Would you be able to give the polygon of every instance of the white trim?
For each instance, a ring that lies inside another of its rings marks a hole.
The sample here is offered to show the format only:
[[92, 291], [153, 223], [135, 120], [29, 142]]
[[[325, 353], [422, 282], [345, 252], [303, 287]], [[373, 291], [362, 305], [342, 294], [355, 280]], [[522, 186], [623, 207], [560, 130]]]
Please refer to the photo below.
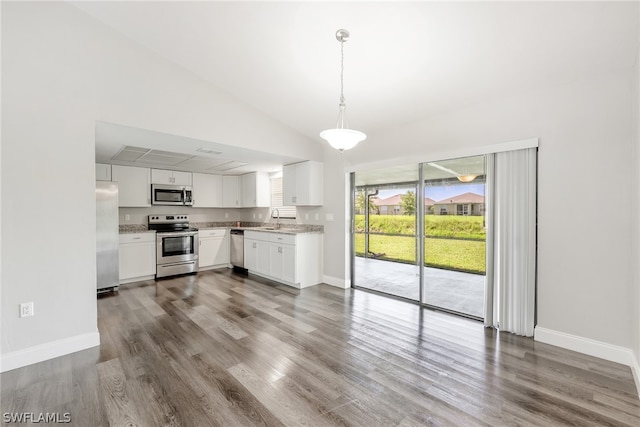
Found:
[[632, 366], [631, 366], [635, 382], [639, 398], [640, 396], [640, 365], [637, 358], [635, 356], [633, 362]]
[[626, 365], [631, 368], [634, 378], [639, 397], [640, 397], [640, 367], [634, 353], [631, 349], [598, 341], [591, 339], [569, 334], [540, 327], [535, 327], [534, 336], [535, 341], [553, 345], [610, 361]]
[[539, 138], [535, 137], [521, 140], [512, 141], [477, 147], [468, 147], [455, 150], [433, 151], [429, 152], [428, 157], [418, 158], [416, 156], [386, 159], [381, 161], [350, 165], [345, 166], [345, 172], [348, 173], [380, 168], [410, 164], [415, 164], [468, 157], [530, 148], [539, 147]]
[[348, 281], [344, 279], [330, 276], [326, 275], [323, 275], [323, 283], [336, 287], [344, 289], [346, 289], [350, 287], [349, 281]]
[[100, 335], [98, 331], [91, 333], [87, 333], [42, 344], [1, 355], [0, 362], [0, 372], [4, 372], [30, 365], [83, 350], [100, 345]]

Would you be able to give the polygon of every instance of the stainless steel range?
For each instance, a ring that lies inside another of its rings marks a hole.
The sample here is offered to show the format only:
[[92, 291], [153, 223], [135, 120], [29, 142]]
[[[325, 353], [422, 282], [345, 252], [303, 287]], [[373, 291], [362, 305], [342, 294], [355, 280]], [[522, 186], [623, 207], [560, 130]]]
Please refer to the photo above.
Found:
[[157, 250], [157, 267], [156, 278], [166, 277], [175, 275], [193, 273], [198, 272], [198, 250], [199, 246], [198, 235], [198, 229], [189, 227], [189, 215], [165, 215], [154, 214], [148, 216], [148, 229], [156, 231], [157, 242], [156, 246]]

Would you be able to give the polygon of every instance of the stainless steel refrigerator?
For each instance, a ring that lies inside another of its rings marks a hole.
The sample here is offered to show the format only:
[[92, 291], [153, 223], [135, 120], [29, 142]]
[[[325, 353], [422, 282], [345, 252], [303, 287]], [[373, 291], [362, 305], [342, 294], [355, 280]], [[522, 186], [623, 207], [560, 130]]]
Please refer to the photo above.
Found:
[[118, 290], [119, 282], [119, 228], [118, 205], [118, 187], [116, 182], [96, 181], [96, 234], [97, 246], [96, 250], [97, 272], [97, 292], [99, 293]]

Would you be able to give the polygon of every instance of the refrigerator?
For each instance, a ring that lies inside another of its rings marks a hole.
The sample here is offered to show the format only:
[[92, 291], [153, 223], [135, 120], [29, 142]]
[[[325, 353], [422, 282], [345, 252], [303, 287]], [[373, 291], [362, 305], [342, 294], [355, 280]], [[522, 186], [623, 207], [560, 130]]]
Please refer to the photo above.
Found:
[[97, 245], [96, 249], [97, 277], [97, 292], [100, 293], [118, 290], [119, 282], [119, 227], [118, 204], [118, 186], [116, 182], [100, 181], [96, 181], [96, 237]]

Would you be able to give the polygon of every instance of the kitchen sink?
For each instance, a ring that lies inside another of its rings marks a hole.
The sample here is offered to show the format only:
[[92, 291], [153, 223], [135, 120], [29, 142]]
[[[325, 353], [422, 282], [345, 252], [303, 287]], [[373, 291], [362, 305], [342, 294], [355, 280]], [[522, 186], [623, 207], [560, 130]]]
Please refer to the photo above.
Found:
[[274, 227], [258, 227], [259, 230], [273, 231], [288, 232], [293, 232], [297, 230], [294, 228], [288, 228], [282, 227], [278, 228]]

